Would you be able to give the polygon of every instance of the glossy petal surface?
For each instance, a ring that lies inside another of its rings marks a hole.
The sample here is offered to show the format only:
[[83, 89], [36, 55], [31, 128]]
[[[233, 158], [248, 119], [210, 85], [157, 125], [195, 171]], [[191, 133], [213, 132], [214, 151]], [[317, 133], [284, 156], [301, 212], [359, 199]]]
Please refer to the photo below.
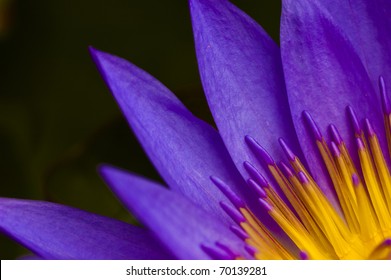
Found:
[[282, 152], [278, 144], [278, 137], [286, 138], [295, 152], [300, 153], [293, 126], [287, 100], [279, 50], [278, 46], [254, 20], [226, 0], [191, 0], [190, 4], [197, 57], [202, 81], [207, 99], [220, 133], [239, 171], [247, 177], [243, 164], [244, 160], [260, 166], [245, 143], [244, 136], [249, 135], [256, 139], [276, 160], [283, 159]]
[[91, 48], [93, 57], [102, 75], [117, 101], [129, 123], [154, 165], [170, 187], [174, 190], [179, 191], [204, 209], [223, 220], [227, 219], [220, 208], [218, 202], [227, 200], [218, 189], [208, 180], [211, 175], [219, 176], [238, 189], [244, 184], [230, 158], [218, 133], [209, 125], [193, 116], [178, 99], [165, 87], [145, 72], [123, 59]]
[[201, 249], [201, 245], [214, 246], [215, 242], [219, 241], [227, 245], [235, 251], [242, 253], [242, 241], [232, 234], [227, 226], [179, 194], [148, 180], [109, 166], [103, 166], [100, 170], [101, 175], [112, 190], [122, 201], [127, 208], [144, 224], [153, 231], [156, 236], [180, 259], [209, 259], [210, 257]]
[[46, 202], [0, 198], [0, 230], [26, 247], [39, 256], [46, 259], [173, 259], [172, 255], [157, 242], [147, 230], [122, 222], [69, 207]]
[[289, 100], [293, 119], [301, 146], [313, 175], [328, 196], [331, 197], [328, 178], [319, 167], [323, 166], [313, 138], [305, 125], [302, 114], [304, 110], [308, 111], [314, 118], [323, 134], [327, 135], [326, 131], [329, 124], [336, 124], [354, 158], [356, 154], [353, 131], [346, 113], [346, 107], [350, 104], [358, 114], [359, 119], [367, 117], [373, 122], [376, 131], [383, 140], [383, 125], [380, 102], [378, 97], [375, 93], [363, 64], [351, 43], [333, 21], [332, 17], [312, 1], [297, 1], [285, 0], [283, 4], [283, 9], [281, 27], [281, 50]]

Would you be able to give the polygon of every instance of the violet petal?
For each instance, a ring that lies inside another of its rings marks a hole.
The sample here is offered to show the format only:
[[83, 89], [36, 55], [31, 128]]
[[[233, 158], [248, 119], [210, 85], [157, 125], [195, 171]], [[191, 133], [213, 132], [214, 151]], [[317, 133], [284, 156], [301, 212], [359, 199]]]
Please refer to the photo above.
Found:
[[244, 251], [243, 246], [243, 242], [229, 230], [227, 226], [213, 216], [209, 214], [181, 195], [165, 188], [156, 183], [110, 166], [101, 166], [100, 173], [108, 185], [129, 210], [145, 225], [153, 231], [156, 236], [180, 259], [208, 259], [210, 258], [201, 247], [202, 244], [207, 245], [211, 245], [218, 241], [229, 244], [238, 253], [243, 255]]
[[249, 135], [256, 139], [277, 161], [283, 158], [283, 153], [278, 144], [278, 138], [282, 137], [288, 140], [294, 151], [300, 155], [300, 150], [292, 122], [287, 99], [279, 49], [277, 45], [255, 21], [228, 1], [222, 0], [190, 0], [190, 5], [198, 64], [205, 93], [211, 110], [220, 133], [239, 171], [248, 178], [248, 175], [243, 166], [243, 161], [249, 161], [260, 167], [254, 156], [245, 143], [244, 136]]
[[173, 255], [166, 250], [146, 229], [134, 226], [126, 223], [73, 208], [57, 204], [46, 202], [14, 199], [0, 198], [0, 231], [14, 239], [26, 247], [39, 257], [46, 259], [172, 259]]
[[235, 167], [226, 150], [219, 134], [211, 126], [192, 115], [187, 109], [167, 88], [145, 72], [125, 60], [92, 48], [91, 53], [106, 83], [112, 92], [129, 123], [149, 157], [163, 178], [172, 189], [180, 192], [207, 211], [223, 220], [227, 218], [218, 206], [220, 201], [227, 201], [226, 197], [213, 184], [208, 178], [212, 175], [220, 177], [234, 187], [240, 190], [244, 183]]
[[[337, 126], [353, 158], [357, 162], [353, 130], [346, 114], [346, 107], [350, 105], [358, 112], [360, 119], [367, 117], [372, 121], [376, 131], [380, 137], [384, 136], [380, 101], [374, 91], [364, 66], [355, 50], [348, 39], [335, 24], [332, 17], [313, 1], [303, 1], [284, 0], [281, 27], [281, 50], [288, 95], [293, 119], [301, 146], [307, 160], [310, 171], [328, 197], [333, 200], [332, 188], [313, 138], [310, 134], [303, 118], [303, 110], [308, 111], [314, 119], [323, 135], [327, 135], [326, 130], [331, 123]], [[304, 116], [308, 119], [308, 114]]]

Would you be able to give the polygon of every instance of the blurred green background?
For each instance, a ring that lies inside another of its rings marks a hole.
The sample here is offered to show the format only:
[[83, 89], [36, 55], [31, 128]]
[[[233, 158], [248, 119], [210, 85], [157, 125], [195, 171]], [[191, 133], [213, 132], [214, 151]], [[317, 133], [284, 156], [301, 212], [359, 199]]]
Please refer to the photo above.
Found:
[[[73, 206], [89, 211], [134, 223], [132, 218], [121, 206], [102, 182], [96, 173], [96, 166], [102, 162], [108, 162], [157, 180], [161, 180], [143, 152], [132, 133], [128, 128], [109, 92], [101, 80], [88, 54], [87, 46], [92, 45], [102, 50], [116, 54], [129, 60], [151, 73], [176, 93], [181, 100], [198, 116], [212, 122], [202, 91], [197, 70], [187, 0], [157, 0], [153, 1], [119, 0], [44, 0], [37, 1], [19, 0], [0, 0], [0, 196], [46, 200]], [[277, 42], [281, 1], [270, 0], [235, 0], [236, 4], [256, 19]], [[26, 254], [26, 250], [9, 239], [0, 235], [0, 259], [11, 259]]]

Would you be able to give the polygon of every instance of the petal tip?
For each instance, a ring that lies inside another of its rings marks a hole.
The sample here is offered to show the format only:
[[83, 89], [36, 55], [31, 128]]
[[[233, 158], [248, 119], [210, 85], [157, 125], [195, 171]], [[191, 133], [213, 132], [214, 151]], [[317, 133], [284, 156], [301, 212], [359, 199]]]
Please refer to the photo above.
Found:
[[110, 174], [116, 171], [116, 168], [113, 166], [109, 164], [105, 163], [100, 163], [96, 168], [97, 172], [101, 178], [105, 180], [112, 175]]

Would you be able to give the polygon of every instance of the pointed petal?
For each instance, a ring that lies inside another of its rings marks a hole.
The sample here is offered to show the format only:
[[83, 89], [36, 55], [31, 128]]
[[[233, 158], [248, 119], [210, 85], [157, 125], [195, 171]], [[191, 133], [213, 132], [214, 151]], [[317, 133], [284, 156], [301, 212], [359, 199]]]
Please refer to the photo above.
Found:
[[307, 160], [310, 170], [320, 186], [324, 187], [326, 194], [331, 190], [325, 187], [330, 186], [328, 178], [319, 168], [323, 165], [313, 139], [307, 130], [303, 118], [303, 110], [309, 111], [318, 125], [324, 136], [329, 123], [334, 123], [338, 128], [354, 158], [356, 154], [354, 139], [354, 133], [346, 115], [346, 109], [348, 105], [352, 106], [358, 114], [360, 120], [365, 117], [376, 123], [376, 131], [380, 136], [384, 136], [382, 125], [382, 118], [380, 102], [374, 91], [365, 69], [358, 55], [347, 38], [335, 25], [331, 16], [312, 1], [300, 0], [302, 1], [284, 0], [281, 26], [281, 50], [288, 95], [294, 122], [300, 143]]
[[[255, 21], [228, 1], [224, 0], [190, 0], [190, 6], [197, 57], [204, 90], [215, 121], [226, 146], [236, 166], [245, 179], [250, 177], [242, 164], [249, 161], [259, 170], [265, 170], [264, 175], [272, 185], [276, 181], [261, 160], [256, 157], [245, 141], [245, 136], [249, 135], [254, 138], [272, 155], [275, 160], [279, 160], [284, 157], [283, 152], [277, 142], [280, 137], [287, 139], [298, 156], [302, 154], [298, 144], [292, 121], [287, 99], [279, 49], [277, 45]], [[247, 201], [253, 212], [275, 233], [281, 230], [259, 204], [254, 193], [250, 191], [252, 200]], [[229, 186], [233, 185], [222, 178]]]
[[178, 99], [165, 87], [148, 74], [123, 59], [91, 48], [91, 53], [105, 81], [112, 92], [133, 130], [160, 174], [171, 188], [182, 193], [191, 200], [209, 212], [223, 220], [227, 219], [218, 205], [218, 201], [226, 201], [225, 197], [209, 180], [210, 175], [220, 176], [235, 186], [239, 187], [244, 184], [230, 158], [218, 133], [209, 125], [193, 116]]
[[282, 137], [288, 139], [296, 153], [300, 152], [292, 122], [286, 94], [279, 49], [277, 45], [255, 21], [229, 2], [224, 0], [190, 0], [191, 13], [198, 63], [202, 81], [207, 99], [220, 133], [238, 169], [248, 177], [243, 167], [243, 161], [249, 161], [258, 164], [245, 143], [244, 136], [249, 135], [256, 139], [276, 160], [280, 160], [283, 155], [278, 143], [278, 138]]
[[46, 259], [170, 259], [174, 257], [156, 241], [146, 229], [133, 226], [126, 223], [65, 206], [47, 202], [0, 198], [0, 231], [14, 239], [32, 251], [39, 257]]
[[212, 245], [218, 241], [228, 244], [237, 252], [242, 252], [243, 242], [232, 233], [227, 226], [195, 205], [184, 197], [177, 193], [169, 190], [153, 182], [109, 166], [101, 166], [100, 173], [108, 185], [130, 211], [144, 224], [180, 259], [209, 259], [209, 256], [202, 250], [201, 245]]
[[364, 65], [367, 70], [375, 89], [377, 89], [378, 78], [381, 74], [386, 80], [389, 93], [391, 90], [391, 39], [390, 33], [391, 27], [391, 1], [387, 0], [355, 0], [353, 6], [350, 0], [318, 0], [319, 3], [332, 14], [336, 24], [347, 36], [352, 42]]

